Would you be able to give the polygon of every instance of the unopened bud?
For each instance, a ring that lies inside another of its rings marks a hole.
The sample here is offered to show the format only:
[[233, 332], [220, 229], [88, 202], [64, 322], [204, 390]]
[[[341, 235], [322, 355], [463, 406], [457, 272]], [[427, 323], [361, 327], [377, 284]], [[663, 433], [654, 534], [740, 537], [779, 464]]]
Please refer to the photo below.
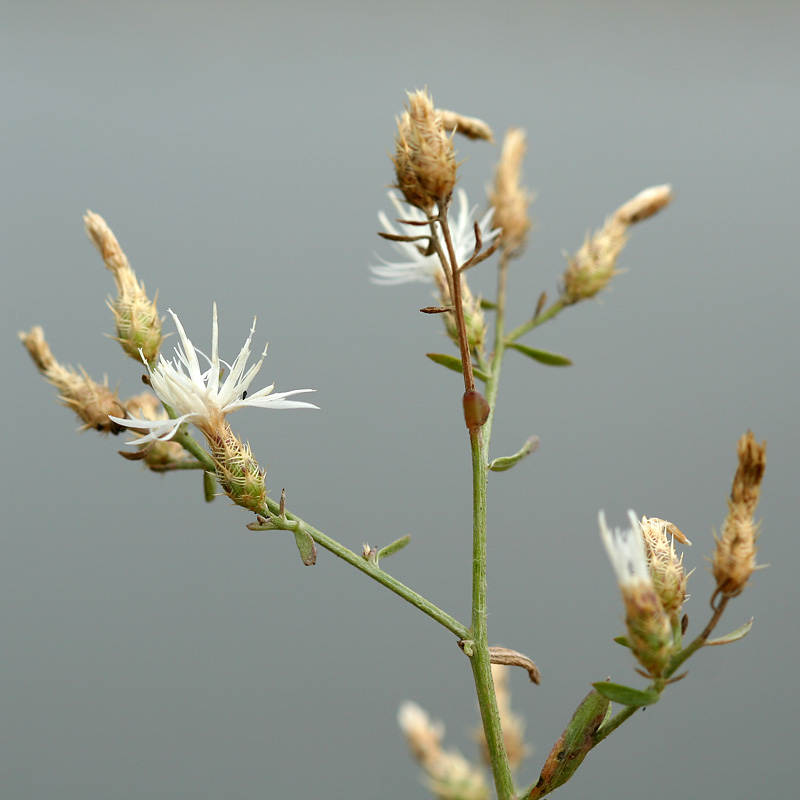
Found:
[[605, 288], [616, 273], [615, 267], [617, 257], [626, 244], [628, 236], [627, 232], [630, 226], [655, 214], [669, 203], [672, 197], [671, 188], [665, 185], [645, 190], [619, 208], [607, 220], [604, 227], [586, 239], [580, 250], [572, 257], [567, 258], [568, 266], [562, 278], [563, 285], [561, 299], [566, 306], [592, 297]]
[[451, 132], [456, 132], [470, 139], [480, 139], [493, 142], [494, 138], [491, 128], [485, 121], [475, 118], [467, 117], [452, 111], [442, 109], [438, 110], [444, 129]]
[[161, 330], [161, 320], [158, 315], [155, 300], [149, 301], [144, 285], [137, 280], [136, 276], [112, 231], [100, 215], [87, 211], [84, 217], [87, 235], [99, 251], [107, 268], [113, 273], [117, 289], [117, 297], [113, 300], [109, 299], [108, 304], [114, 314], [116, 326], [116, 337], [126, 354], [138, 361], [143, 358], [151, 364], [157, 357], [162, 339]]
[[110, 391], [105, 377], [102, 385], [92, 380], [82, 367], [77, 371], [70, 366], [61, 364], [55, 359], [45, 338], [42, 327], [35, 326], [29, 333], [19, 332], [19, 337], [35, 364], [46, 380], [56, 387], [59, 392], [59, 399], [62, 404], [72, 409], [84, 423], [80, 430], [93, 429], [103, 433], [117, 434], [123, 429], [110, 419], [108, 415], [119, 415], [122, 407], [116, 391]]
[[[667, 614], [674, 629], [678, 628], [683, 604], [686, 597], [687, 577], [683, 567], [683, 553], [679, 558], [676, 554], [672, 538], [678, 538], [686, 544], [691, 544], [675, 526], [668, 522], [657, 518], [642, 517], [641, 527], [647, 551], [651, 575], [655, 589], [664, 610]], [[681, 536], [676, 536], [674, 531]]]
[[216, 429], [203, 430], [209, 445], [210, 452], [215, 464], [218, 482], [223, 490], [235, 504], [254, 511], [262, 509], [266, 500], [265, 477], [247, 444], [242, 443], [233, 433], [225, 421], [221, 421]]
[[521, 185], [521, 167], [526, 148], [525, 133], [521, 128], [512, 128], [507, 131], [504, 141], [500, 161], [496, 167], [494, 187], [489, 192], [489, 200], [495, 210], [493, 219], [494, 227], [502, 230], [502, 247], [511, 255], [519, 254], [524, 247], [527, 235], [532, 225], [527, 211], [533, 198]]
[[716, 592], [726, 597], [735, 596], [742, 592], [751, 574], [756, 568], [756, 541], [760, 525], [754, 521], [753, 516], [758, 503], [766, 462], [766, 442], [757, 443], [750, 430], [738, 442], [737, 450], [739, 462], [728, 504], [728, 513], [719, 537], [713, 559], [712, 569], [717, 585]]
[[409, 102], [407, 111], [398, 122], [398, 132], [394, 161], [398, 187], [403, 193], [407, 201], [430, 214], [434, 204], [446, 202], [452, 194], [455, 185], [457, 167], [452, 139], [448, 136], [443, 124], [442, 115], [435, 109], [428, 92], [423, 90], [408, 94]]

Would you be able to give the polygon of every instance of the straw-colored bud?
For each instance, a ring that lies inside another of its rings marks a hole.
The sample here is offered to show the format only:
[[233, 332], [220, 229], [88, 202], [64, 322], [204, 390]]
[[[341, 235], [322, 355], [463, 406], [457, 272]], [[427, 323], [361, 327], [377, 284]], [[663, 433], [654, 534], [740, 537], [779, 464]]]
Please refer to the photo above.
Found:
[[470, 139], [479, 139], [494, 142], [494, 135], [489, 125], [485, 122], [477, 118], [467, 117], [450, 110], [439, 109], [438, 111], [445, 131], [456, 132]]
[[429, 217], [434, 207], [434, 201], [422, 186], [413, 164], [409, 142], [410, 132], [410, 120], [407, 110], [401, 117], [397, 119], [398, 133], [395, 142], [396, 147], [395, 154], [392, 158], [397, 182], [394, 186], [401, 191], [405, 199], [410, 205], [420, 208]]
[[218, 427], [203, 430], [209, 445], [210, 451], [216, 467], [217, 479], [221, 487], [234, 503], [250, 510], [257, 511], [262, 510], [266, 498], [265, 477], [249, 447], [238, 439], [224, 420], [220, 420]]
[[526, 149], [525, 132], [520, 128], [511, 128], [506, 132], [500, 159], [495, 172], [494, 188], [489, 190], [489, 200], [494, 209], [494, 227], [502, 230], [502, 246], [509, 255], [519, 255], [523, 250], [531, 224], [528, 209], [533, 199], [532, 195], [521, 186], [521, 168]]
[[653, 215], [666, 206], [672, 198], [671, 189], [667, 184], [645, 190], [616, 210], [606, 221], [605, 225], [591, 237], [587, 236], [583, 246], [573, 257], [567, 257], [568, 267], [562, 278], [563, 286], [560, 299], [566, 306], [592, 297], [605, 288], [616, 273], [615, 266], [617, 257], [627, 242], [627, 232], [630, 226]]
[[652, 216], [669, 204], [673, 197], [671, 187], [666, 184], [645, 189], [618, 209], [614, 215], [623, 224], [631, 225]]
[[677, 538], [685, 544], [691, 544], [675, 526], [665, 520], [642, 517], [641, 526], [647, 551], [650, 570], [654, 586], [662, 606], [674, 628], [679, 625], [682, 607], [686, 596], [687, 581], [688, 577], [683, 568], [683, 553], [679, 558], [675, 551], [673, 539]]
[[722, 528], [713, 558], [712, 569], [717, 585], [716, 592], [726, 597], [735, 596], [742, 592], [751, 574], [756, 568], [756, 542], [760, 525], [754, 521], [753, 516], [758, 503], [766, 462], [766, 442], [758, 443], [750, 430], [739, 441], [737, 446], [738, 466], [728, 504], [728, 514]]
[[457, 167], [452, 139], [445, 130], [441, 115], [435, 108], [427, 91], [421, 90], [407, 95], [409, 100], [407, 112], [399, 122], [396, 154], [394, 160], [399, 186], [408, 202], [429, 212], [433, 204], [446, 202], [452, 194], [456, 181]]
[[144, 285], [138, 281], [135, 274], [111, 229], [100, 215], [87, 211], [84, 217], [87, 235], [99, 251], [107, 268], [113, 273], [117, 289], [117, 298], [108, 301], [116, 322], [116, 337], [126, 354], [138, 361], [143, 358], [151, 364], [157, 357], [162, 339], [161, 330], [161, 320], [158, 315], [155, 300], [149, 301]]
[[80, 430], [93, 429], [103, 433], [112, 433], [117, 434], [123, 429], [110, 419], [108, 415], [119, 415], [122, 408], [117, 392], [109, 389], [106, 377], [102, 385], [92, 380], [84, 369], [79, 367], [77, 371], [70, 366], [61, 364], [55, 359], [45, 338], [42, 327], [36, 326], [28, 333], [20, 332], [19, 337], [37, 367], [47, 381], [54, 385], [59, 392], [59, 399], [62, 404], [72, 409], [84, 423]]
[[406, 701], [400, 707], [398, 714], [398, 722], [412, 755], [425, 772], [427, 785], [432, 794], [440, 800], [489, 800], [489, 790], [482, 772], [456, 751], [445, 751], [442, 746], [445, 730], [442, 721], [432, 721], [426, 711], [414, 702]]

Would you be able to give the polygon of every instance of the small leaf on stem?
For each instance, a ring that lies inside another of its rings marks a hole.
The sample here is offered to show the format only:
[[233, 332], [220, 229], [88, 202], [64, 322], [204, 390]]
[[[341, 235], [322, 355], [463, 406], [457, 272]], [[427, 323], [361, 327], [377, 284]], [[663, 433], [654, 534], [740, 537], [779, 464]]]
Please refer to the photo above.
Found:
[[507, 470], [514, 466], [537, 449], [539, 444], [539, 437], [534, 435], [530, 437], [516, 454], [508, 457], [500, 457], [492, 461], [488, 466], [489, 470], [498, 472]]
[[747, 622], [735, 630], [723, 636], [705, 642], [705, 646], [713, 646], [725, 644], [740, 640], [749, 633], [752, 627], [754, 619], [752, 616]]
[[628, 706], [638, 707], [655, 704], [659, 699], [660, 695], [656, 690], [639, 690], [623, 685], [607, 682], [600, 682], [592, 684], [596, 690], [609, 700]]
[[565, 356], [515, 343], [509, 343], [508, 347], [517, 351], [541, 363], [551, 366], [568, 366], [572, 364], [572, 360]]

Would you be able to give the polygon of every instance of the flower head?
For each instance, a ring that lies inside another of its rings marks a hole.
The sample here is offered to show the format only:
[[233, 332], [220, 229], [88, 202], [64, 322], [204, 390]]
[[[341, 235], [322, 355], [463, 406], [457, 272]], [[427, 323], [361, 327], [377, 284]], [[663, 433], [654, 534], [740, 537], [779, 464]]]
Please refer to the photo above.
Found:
[[642, 528], [634, 512], [629, 510], [628, 515], [632, 527], [627, 529], [608, 529], [603, 510], [599, 514], [600, 534], [616, 574], [626, 611], [626, 624], [628, 631], [628, 644], [639, 662], [652, 677], [661, 676], [668, 663], [674, 647], [671, 624], [663, 608], [652, 578]]
[[[158, 439], [165, 441], [171, 439], [183, 422], [192, 422], [206, 435], [217, 430], [227, 414], [244, 407], [275, 408], [317, 408], [311, 403], [284, 399], [292, 395], [315, 390], [304, 389], [272, 394], [274, 383], [248, 396], [248, 388], [261, 367], [267, 352], [266, 345], [258, 362], [248, 368], [251, 342], [255, 328], [255, 318], [249, 335], [236, 359], [230, 364], [219, 359], [217, 309], [215, 303], [213, 309], [212, 346], [210, 358], [193, 346], [176, 314], [169, 309], [179, 333], [180, 343], [175, 347], [176, 357], [170, 362], [161, 355], [153, 368], [143, 359], [149, 373], [151, 386], [161, 401], [175, 412], [177, 418], [168, 420], [126, 419], [110, 418], [120, 425], [150, 432], [141, 438], [134, 440], [136, 444]], [[208, 363], [208, 368], [202, 371], [198, 354]], [[228, 369], [225, 381], [221, 380], [222, 366]]]
[[[393, 263], [381, 259], [382, 265], [370, 265], [374, 283], [390, 285], [412, 282], [434, 282], [440, 273], [444, 280], [443, 270], [436, 252], [428, 253], [423, 241], [421, 249], [418, 242], [391, 242], [392, 246], [405, 260]], [[449, 218], [452, 238], [458, 263], [463, 263], [473, 253], [475, 246], [474, 226], [476, 207], [470, 209], [465, 191], [458, 190], [458, 211]], [[378, 217], [385, 231], [393, 235], [416, 237], [424, 233], [424, 226], [399, 223], [399, 230], [384, 212], [380, 210]], [[413, 206], [404, 205], [395, 192], [389, 192], [388, 196], [399, 218], [423, 223], [427, 218], [421, 210]], [[493, 210], [489, 209], [478, 222], [484, 246], [489, 244], [500, 234], [499, 230], [491, 230]]]

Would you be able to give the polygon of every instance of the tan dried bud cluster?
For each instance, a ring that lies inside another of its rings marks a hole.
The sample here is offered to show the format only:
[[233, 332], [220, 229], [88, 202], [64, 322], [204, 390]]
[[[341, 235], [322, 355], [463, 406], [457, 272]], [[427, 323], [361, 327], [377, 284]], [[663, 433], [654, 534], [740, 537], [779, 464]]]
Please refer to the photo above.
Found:
[[406, 701], [401, 706], [398, 712], [398, 724], [403, 732], [412, 755], [426, 773], [428, 787], [432, 794], [440, 800], [488, 800], [490, 794], [483, 773], [456, 751], [445, 751], [442, 746], [445, 730], [442, 721], [432, 721], [426, 711], [414, 702]]
[[682, 608], [685, 600], [688, 576], [683, 569], [683, 553], [679, 558], [675, 551], [673, 538], [687, 545], [692, 544], [672, 523], [656, 518], [642, 517], [641, 523], [642, 533], [644, 537], [653, 584], [662, 606], [674, 628], [679, 625]]
[[510, 128], [505, 136], [500, 160], [496, 168], [494, 186], [489, 192], [489, 200], [494, 209], [494, 227], [502, 230], [502, 246], [510, 256], [519, 255], [523, 249], [532, 224], [527, 211], [533, 200], [532, 195], [521, 186], [521, 168], [526, 149], [525, 132], [520, 128]]
[[758, 443], [749, 430], [739, 441], [737, 446], [738, 466], [728, 504], [728, 513], [720, 535], [716, 540], [716, 547], [711, 568], [716, 581], [716, 592], [726, 597], [736, 596], [742, 592], [751, 574], [756, 568], [756, 542], [760, 525], [754, 521], [753, 516], [760, 497], [760, 488], [766, 465], [766, 442]]
[[163, 338], [161, 334], [161, 320], [158, 315], [155, 300], [150, 301], [146, 294], [144, 285], [139, 282], [116, 238], [106, 222], [100, 215], [87, 210], [84, 219], [87, 235], [99, 251], [107, 268], [113, 273], [117, 289], [117, 299], [107, 301], [115, 317], [117, 338], [126, 354], [138, 361], [143, 358], [151, 364], [156, 358]]
[[587, 237], [581, 249], [572, 257], [568, 257], [568, 266], [562, 278], [563, 284], [561, 299], [566, 306], [592, 297], [606, 287], [616, 272], [615, 267], [617, 257], [626, 244], [628, 236], [627, 232], [630, 226], [653, 215], [666, 206], [672, 198], [670, 186], [665, 185], [646, 189], [619, 208], [593, 236]]
[[108, 387], [106, 377], [102, 385], [92, 380], [82, 367], [77, 371], [56, 361], [45, 338], [42, 327], [36, 326], [28, 333], [20, 332], [19, 337], [39, 370], [48, 382], [54, 385], [59, 392], [59, 400], [74, 411], [83, 422], [81, 430], [93, 429], [103, 433], [118, 433], [123, 429], [109, 419], [109, 415], [118, 416], [123, 408], [116, 391], [111, 391]]
[[[520, 768], [531, 751], [524, 739], [526, 725], [524, 719], [513, 711], [511, 707], [511, 696], [508, 677], [510, 671], [507, 666], [499, 664], [492, 664], [491, 668], [506, 752], [511, 769], [516, 771]], [[479, 727], [475, 733], [480, 749], [482, 758], [487, 765], [491, 764], [488, 748], [483, 728]]]
[[409, 103], [406, 111], [398, 121], [398, 133], [396, 139], [396, 151], [393, 158], [398, 186], [408, 203], [421, 209], [430, 215], [435, 205], [446, 202], [452, 194], [456, 181], [457, 167], [452, 139], [445, 130], [441, 113], [436, 110], [427, 91], [423, 90], [408, 94]]
[[475, 118], [467, 117], [452, 111], [442, 109], [438, 111], [441, 118], [442, 124], [445, 130], [458, 133], [470, 139], [479, 139], [491, 142], [494, 142], [494, 135], [489, 125], [482, 120]]
[[262, 511], [266, 498], [265, 477], [248, 445], [243, 443], [237, 438], [223, 418], [216, 428], [207, 427], [201, 428], [208, 442], [211, 455], [215, 463], [217, 479], [222, 489], [235, 504], [254, 511]]

